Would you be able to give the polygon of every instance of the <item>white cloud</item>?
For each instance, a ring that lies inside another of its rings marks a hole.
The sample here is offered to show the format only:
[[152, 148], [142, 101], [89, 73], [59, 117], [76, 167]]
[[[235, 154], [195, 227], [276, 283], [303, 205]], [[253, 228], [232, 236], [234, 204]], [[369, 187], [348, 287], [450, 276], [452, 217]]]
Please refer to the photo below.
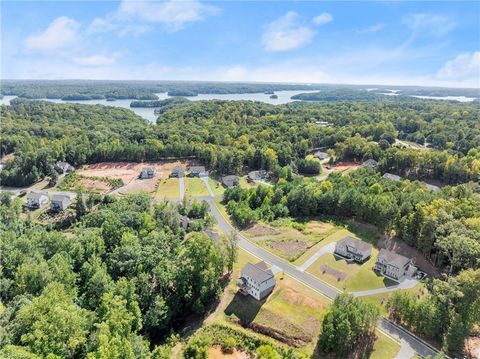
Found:
[[121, 38], [122, 37], [129, 35], [137, 36], [151, 31], [153, 30], [153, 27], [148, 25], [139, 25], [131, 24], [133, 25], [128, 25], [119, 30], [118, 34]]
[[332, 21], [333, 20], [333, 16], [329, 13], [327, 12], [323, 12], [323, 13], [313, 18], [313, 20], [312, 20], [315, 25], [323, 25], [328, 23]]
[[418, 35], [429, 35], [437, 37], [441, 37], [447, 34], [454, 29], [456, 25], [452, 18], [446, 15], [432, 14], [419, 13], [415, 14], [410, 14], [403, 17], [403, 23], [409, 27], [412, 31]]
[[40, 33], [32, 35], [26, 38], [24, 42], [25, 47], [30, 50], [52, 50], [66, 47], [78, 41], [79, 36], [78, 31], [81, 25], [76, 21], [66, 16], [62, 16], [55, 19], [50, 23], [46, 30]]
[[480, 87], [480, 50], [475, 52], [469, 53], [469, 52], [460, 54], [453, 59], [447, 61], [443, 67], [437, 72], [437, 77], [441, 79], [452, 80], [471, 80], [476, 82], [476, 87]]
[[266, 25], [265, 30], [262, 36], [262, 41], [264, 48], [268, 51], [272, 51], [276, 52], [292, 50], [303, 46], [311, 42], [316, 33], [307, 27], [300, 24], [299, 15], [295, 12], [291, 11]]
[[118, 25], [109, 20], [102, 18], [95, 18], [86, 30], [86, 33], [90, 34], [99, 33], [109, 32], [118, 29]]
[[76, 64], [84, 66], [104, 66], [113, 64], [116, 60], [116, 56], [112, 56], [108, 57], [103, 55], [97, 54], [94, 55], [78, 57], [74, 58], [73, 61]]
[[379, 23], [359, 30], [356, 32], [360, 34], [375, 33], [379, 31], [384, 28], [385, 25], [381, 23]]
[[144, 21], [163, 24], [169, 31], [177, 31], [192, 23], [204, 20], [207, 15], [211, 15], [218, 14], [219, 9], [211, 5], [204, 4], [197, 0], [187, 1], [178, 1], [172, 0], [163, 2], [147, 1], [133, 1], [123, 0], [118, 11], [118, 16], [122, 18], [137, 18]]

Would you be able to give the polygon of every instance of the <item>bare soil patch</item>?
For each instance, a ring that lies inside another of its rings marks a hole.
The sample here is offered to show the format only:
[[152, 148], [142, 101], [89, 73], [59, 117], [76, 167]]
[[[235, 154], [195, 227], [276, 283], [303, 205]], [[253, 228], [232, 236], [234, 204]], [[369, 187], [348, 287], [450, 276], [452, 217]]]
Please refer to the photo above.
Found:
[[272, 248], [283, 253], [286, 257], [292, 257], [296, 256], [299, 252], [304, 253], [309, 247], [309, 243], [299, 240], [283, 240], [281, 241], [268, 241], [267, 244]]
[[248, 359], [251, 357], [246, 353], [238, 350], [234, 348], [232, 352], [232, 353], [229, 354], [223, 353], [220, 345], [215, 345], [211, 347], [210, 347], [208, 351], [208, 358], [211, 359]]
[[332, 166], [331, 168], [333, 171], [341, 173], [346, 171], [350, 169], [354, 169], [359, 167], [360, 166], [358, 163], [352, 162], [342, 162]]
[[156, 192], [159, 183], [162, 178], [155, 176], [154, 178], [148, 179], [135, 179], [125, 186], [119, 190], [119, 194], [122, 195], [141, 192], [147, 192], [151, 194]]
[[469, 354], [469, 358], [476, 359], [480, 359], [480, 333], [479, 336], [470, 336], [467, 340], [465, 346], [465, 351]]
[[248, 235], [255, 237], [260, 236], [277, 235], [281, 232], [275, 229], [262, 224], [255, 224], [255, 225], [244, 232]]
[[414, 265], [418, 267], [421, 270], [427, 273], [432, 276], [436, 276], [439, 275], [439, 271], [423, 256], [421, 252], [402, 241], [394, 238], [381, 237], [383, 238], [378, 241], [378, 247], [387, 249], [410, 258], [414, 258]]
[[329, 275], [333, 277], [338, 281], [344, 281], [346, 278], [346, 273], [334, 269], [327, 265], [323, 264], [319, 266], [322, 272], [323, 273]]
[[104, 181], [87, 178], [82, 177], [80, 180], [80, 185], [88, 191], [95, 191], [103, 193], [105, 193], [112, 189], [112, 186]]

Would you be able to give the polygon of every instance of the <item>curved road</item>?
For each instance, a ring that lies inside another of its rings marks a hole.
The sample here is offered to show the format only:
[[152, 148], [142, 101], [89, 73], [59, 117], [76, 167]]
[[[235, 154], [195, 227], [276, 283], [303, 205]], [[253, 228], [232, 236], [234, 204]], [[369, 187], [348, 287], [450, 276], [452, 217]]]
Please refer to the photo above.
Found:
[[[285, 273], [325, 296], [331, 299], [333, 299], [342, 292], [309, 274], [300, 270], [296, 267], [249, 241], [243, 236], [238, 234], [238, 246], [270, 264], [279, 268]], [[382, 332], [396, 340], [402, 346], [396, 358], [399, 359], [409, 359], [416, 355], [423, 356], [434, 356], [438, 351], [433, 347], [406, 330], [384, 318], [378, 322], [378, 327]], [[204, 197], [200, 199], [207, 201], [210, 207], [211, 213], [217, 221], [219, 227], [225, 234], [229, 235], [235, 231], [229, 222], [224, 217], [213, 202], [212, 198]]]

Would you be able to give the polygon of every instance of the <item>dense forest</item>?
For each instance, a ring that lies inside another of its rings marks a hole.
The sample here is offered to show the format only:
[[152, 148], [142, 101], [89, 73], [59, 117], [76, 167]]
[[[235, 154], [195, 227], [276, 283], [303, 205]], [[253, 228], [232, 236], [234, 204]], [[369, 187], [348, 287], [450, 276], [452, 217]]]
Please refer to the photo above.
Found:
[[0, 197], [0, 288], [0, 357], [9, 358], [166, 358], [170, 355], [162, 355], [162, 348], [153, 345], [166, 336], [190, 314], [202, 314], [221, 292], [220, 277], [232, 269], [235, 248], [227, 239], [214, 241], [200, 232], [185, 233], [180, 221], [180, 213], [208, 224], [207, 206], [197, 203], [174, 205], [165, 203], [153, 206], [147, 195], [134, 195], [118, 200], [111, 198], [98, 206], [95, 211], [85, 214], [68, 233], [53, 231], [20, 218], [20, 202], [10, 200], [7, 195]]
[[[396, 103], [389, 102], [371, 103], [346, 102], [328, 103], [294, 103], [278, 106], [248, 101], [209, 101], [187, 102], [179, 99], [166, 101], [156, 125], [151, 125], [128, 110], [99, 106], [71, 104], [53, 104], [44, 102], [19, 100], [1, 108], [2, 130], [1, 155], [16, 153], [15, 159], [7, 163], [1, 174], [3, 184], [15, 186], [30, 184], [50, 174], [54, 160], [66, 160], [74, 165], [104, 161], [135, 161], [154, 160], [170, 157], [196, 156], [213, 171], [222, 174], [242, 172], [245, 168], [272, 170], [277, 173], [280, 168], [291, 165], [295, 170], [304, 165], [304, 160], [310, 149], [320, 147], [332, 149], [334, 160], [361, 161], [372, 158], [379, 161], [381, 170], [397, 173], [412, 179], [437, 179], [451, 184], [480, 179], [480, 137], [479, 108], [474, 104], [435, 103], [430, 102]], [[428, 142], [433, 149], [425, 150], [401, 149], [393, 147], [396, 138], [423, 143]], [[319, 119], [332, 123], [331, 127], [320, 127], [314, 123]]]

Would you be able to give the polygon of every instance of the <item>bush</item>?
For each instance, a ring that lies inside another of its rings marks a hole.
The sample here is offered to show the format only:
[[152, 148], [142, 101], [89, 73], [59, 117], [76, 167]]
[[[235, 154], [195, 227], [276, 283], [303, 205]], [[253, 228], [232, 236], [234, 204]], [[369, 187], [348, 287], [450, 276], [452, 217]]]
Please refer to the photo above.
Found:
[[222, 352], [227, 354], [231, 354], [236, 346], [236, 341], [233, 337], [229, 336], [223, 341], [222, 346]]

